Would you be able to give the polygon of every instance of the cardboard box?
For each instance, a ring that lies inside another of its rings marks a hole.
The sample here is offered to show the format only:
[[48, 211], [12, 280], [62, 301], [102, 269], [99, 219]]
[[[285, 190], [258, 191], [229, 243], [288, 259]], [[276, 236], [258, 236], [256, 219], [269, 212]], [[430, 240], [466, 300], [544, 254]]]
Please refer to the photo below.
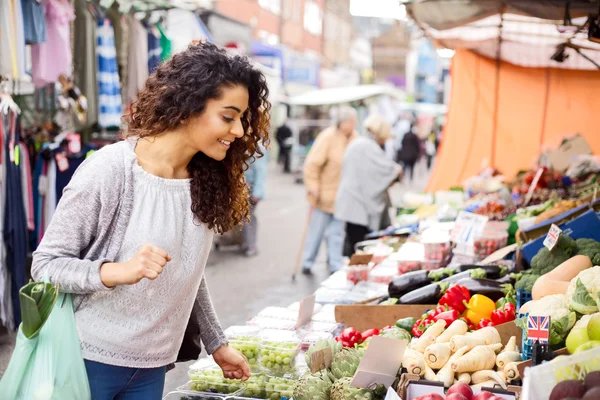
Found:
[[[360, 305], [337, 305], [335, 309], [335, 315], [337, 323], [342, 323], [349, 327], [353, 327], [359, 331], [363, 331], [372, 328], [380, 328], [390, 325], [394, 325], [398, 319], [410, 317], [419, 318], [427, 311], [436, 307], [435, 305]], [[522, 330], [512, 322], [510, 322], [496, 326], [496, 328], [500, 334], [503, 344], [507, 343], [511, 336], [517, 337], [517, 345], [521, 348]]]
[[579, 155], [591, 155], [594, 153], [583, 136], [577, 134], [577, 135], [564, 139], [563, 141], [557, 149], [548, 151], [541, 155], [540, 160], [541, 165], [547, 165], [560, 172], [563, 172], [567, 170], [573, 157]]

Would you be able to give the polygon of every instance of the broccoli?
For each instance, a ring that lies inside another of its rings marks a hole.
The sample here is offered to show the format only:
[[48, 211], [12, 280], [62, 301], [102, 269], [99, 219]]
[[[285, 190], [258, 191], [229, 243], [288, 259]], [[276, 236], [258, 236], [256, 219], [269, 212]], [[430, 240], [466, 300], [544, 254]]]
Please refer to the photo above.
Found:
[[600, 265], [600, 242], [596, 242], [595, 240], [591, 239], [587, 239], [577, 239], [576, 243], [578, 250], [578, 255], [583, 255], [589, 257], [593, 265]]
[[534, 285], [536, 281], [540, 276], [541, 275], [531, 274], [522, 274], [520, 278], [517, 281], [515, 285], [515, 289], [517, 290], [521, 289], [526, 292], [532, 292], [533, 285]]
[[551, 271], [559, 265], [571, 258], [573, 256], [577, 254], [577, 244], [575, 240], [565, 235], [561, 235], [552, 251], [549, 250], [545, 247], [540, 250], [533, 258], [531, 264], [531, 270], [533, 274], [543, 275]]

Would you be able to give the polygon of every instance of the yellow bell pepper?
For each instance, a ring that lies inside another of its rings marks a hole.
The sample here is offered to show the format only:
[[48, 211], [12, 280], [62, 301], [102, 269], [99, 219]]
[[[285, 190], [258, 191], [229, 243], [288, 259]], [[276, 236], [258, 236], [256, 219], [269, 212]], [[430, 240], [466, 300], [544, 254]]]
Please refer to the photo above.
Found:
[[472, 296], [467, 306], [466, 317], [470, 322], [477, 326], [482, 319], [490, 319], [492, 312], [496, 309], [494, 301], [487, 297], [482, 295], [477, 294]]

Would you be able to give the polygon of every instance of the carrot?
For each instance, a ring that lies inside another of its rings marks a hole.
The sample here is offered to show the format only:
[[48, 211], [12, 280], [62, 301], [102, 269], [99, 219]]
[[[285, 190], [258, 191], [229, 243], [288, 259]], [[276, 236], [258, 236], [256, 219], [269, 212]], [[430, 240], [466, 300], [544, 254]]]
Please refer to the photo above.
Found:
[[462, 320], [456, 320], [436, 339], [436, 343], [448, 343], [453, 336], [466, 334], [468, 331], [468, 325]]
[[459, 349], [453, 354], [445, 365], [438, 372], [437, 376], [437, 380], [443, 383], [445, 387], [449, 387], [454, 383], [455, 375], [452, 370], [451, 365], [453, 362], [459, 359], [465, 355], [469, 350], [468, 346], [464, 346]]
[[471, 333], [460, 336], [455, 336], [450, 340], [449, 344], [451, 351], [455, 352], [462, 347], [467, 346], [469, 351], [470, 350], [477, 346], [486, 344], [485, 338], [479, 337]]
[[477, 384], [485, 382], [489, 380], [493, 380], [494, 381], [505, 389], [507, 388], [504, 378], [499, 375], [496, 371], [490, 370], [479, 370], [481, 371], [474, 372], [471, 377], [473, 384]]
[[458, 375], [457, 383], [458, 382], [459, 382], [467, 384], [467, 385], [471, 383], [471, 375], [468, 373], [462, 373]]
[[436, 343], [428, 346], [425, 351], [424, 355], [426, 364], [433, 369], [440, 369], [445, 365], [452, 354], [448, 343]]
[[491, 346], [480, 345], [472, 349], [470, 352], [451, 363], [451, 367], [452, 371], [460, 373], [465, 372], [473, 372], [483, 370], [489, 370], [493, 368], [495, 364], [496, 354]]
[[518, 368], [519, 362], [511, 362], [507, 364], [506, 364], [504, 368], [504, 372], [505, 378], [507, 381], [518, 380], [520, 377], [519, 369]]
[[486, 342], [485, 344], [490, 345], [498, 343], [501, 343], [502, 341], [501, 337], [497, 329], [493, 327], [486, 327], [473, 332], [473, 335], [475, 335], [479, 337], [484, 338]]
[[424, 353], [425, 349], [431, 344], [435, 342], [436, 338], [442, 333], [447, 323], [443, 320], [439, 320], [427, 329], [422, 336], [412, 343], [414, 349], [421, 353]]

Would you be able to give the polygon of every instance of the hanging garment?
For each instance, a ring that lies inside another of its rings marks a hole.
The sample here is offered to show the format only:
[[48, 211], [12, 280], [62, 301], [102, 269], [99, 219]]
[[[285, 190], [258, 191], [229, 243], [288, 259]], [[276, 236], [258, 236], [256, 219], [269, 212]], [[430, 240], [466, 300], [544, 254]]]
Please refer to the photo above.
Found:
[[45, 43], [37, 44], [31, 46], [32, 59], [32, 75], [35, 86], [39, 88], [58, 81], [59, 75], [64, 74], [70, 76], [72, 68], [72, 58], [70, 42], [70, 23], [75, 17], [73, 9], [70, 4], [69, 0], [46, 0], [46, 16], [47, 40]]
[[6, 264], [10, 274], [11, 288], [11, 297], [13, 308], [13, 315], [17, 326], [20, 322], [20, 304], [18, 298], [18, 290], [27, 283], [26, 271], [27, 245], [27, 231], [25, 213], [23, 204], [19, 155], [20, 151], [17, 143], [16, 126], [16, 117], [13, 113], [8, 116], [2, 115], [0, 120], [1, 130], [8, 131], [9, 140], [5, 140], [5, 147], [7, 154], [14, 154], [6, 161], [6, 193], [5, 214], [3, 235], [7, 251]]
[[161, 25], [162, 24], [156, 24], [156, 28], [157, 28], [160, 34], [160, 45], [162, 50], [161, 57], [161, 58], [163, 62], [171, 58], [172, 54], [172, 44], [164, 29]]
[[[106, 15], [110, 20], [113, 26], [114, 30], [116, 52], [119, 76], [120, 78], [121, 88], [127, 87], [127, 66], [128, 54], [129, 32], [129, 27], [125, 18], [119, 11], [119, 6], [117, 2], [113, 2], [110, 8], [106, 11]], [[125, 96], [123, 96], [124, 102], [125, 104]]]
[[19, 143], [20, 153], [20, 162], [19, 164], [21, 176], [23, 207], [24, 207], [26, 224], [28, 231], [33, 231], [35, 227], [34, 218], [33, 197], [31, 168], [28, 149], [25, 143]]
[[23, 17], [25, 40], [27, 44], [45, 43], [47, 37], [44, 5], [41, 1], [35, 0], [22, 0]]
[[47, 162], [46, 181], [45, 196], [44, 207], [42, 215], [43, 227], [41, 233], [42, 237], [45, 233], [48, 227], [56, 209], [57, 201], [56, 188], [57, 166], [54, 158], [52, 158]]
[[113, 127], [117, 127], [121, 125], [122, 108], [122, 101], [120, 91], [120, 87], [114, 39], [114, 32], [109, 19], [105, 18], [99, 18], [96, 31], [97, 37], [98, 71], [97, 76], [99, 100], [99, 114], [98, 121], [100, 126], [104, 128]]
[[13, 314], [10, 277], [6, 261], [6, 252], [4, 240], [4, 216], [6, 201], [6, 185], [3, 183], [7, 182], [6, 168], [6, 164], [8, 160], [5, 143], [9, 139], [4, 136], [9, 133], [3, 129], [2, 115], [0, 117], [0, 324], [8, 329], [13, 330], [15, 326]]
[[167, 11], [166, 32], [172, 43], [172, 50], [173, 54], [177, 53], [186, 49], [192, 40], [206, 40], [212, 42], [212, 39], [208, 30], [197, 15], [193, 11], [174, 8]]
[[89, 152], [95, 150], [95, 148], [89, 145], [84, 145], [79, 153], [71, 155], [67, 155], [61, 148], [57, 148], [53, 152], [56, 161], [58, 157], [66, 157], [67, 162], [63, 165], [67, 168], [63, 168], [57, 163], [56, 178], [55, 183], [56, 203], [58, 204], [62, 196], [64, 190], [70, 181], [78, 167], [84, 162]]
[[152, 25], [144, 25], [147, 30], [148, 40], [148, 66], [149, 74], [152, 74], [162, 61], [162, 50], [160, 40], [160, 33], [156, 27]]
[[130, 15], [127, 18], [129, 29], [129, 42], [128, 65], [128, 73], [127, 104], [136, 100], [138, 92], [144, 88], [148, 75], [148, 37], [146, 29], [143, 26], [134, 16]]
[[86, 0], [77, 0], [75, 3], [75, 12], [76, 18], [74, 24], [74, 52], [76, 56], [74, 60], [74, 83], [80, 90], [82, 95], [86, 97], [88, 106], [87, 115], [87, 124], [91, 126], [97, 122], [99, 110], [98, 103], [97, 64], [96, 45], [96, 20], [89, 11]]
[[1, 0], [0, 5], [0, 74], [17, 80], [23, 77], [25, 73], [25, 41], [23, 27], [23, 17], [20, 0]]

